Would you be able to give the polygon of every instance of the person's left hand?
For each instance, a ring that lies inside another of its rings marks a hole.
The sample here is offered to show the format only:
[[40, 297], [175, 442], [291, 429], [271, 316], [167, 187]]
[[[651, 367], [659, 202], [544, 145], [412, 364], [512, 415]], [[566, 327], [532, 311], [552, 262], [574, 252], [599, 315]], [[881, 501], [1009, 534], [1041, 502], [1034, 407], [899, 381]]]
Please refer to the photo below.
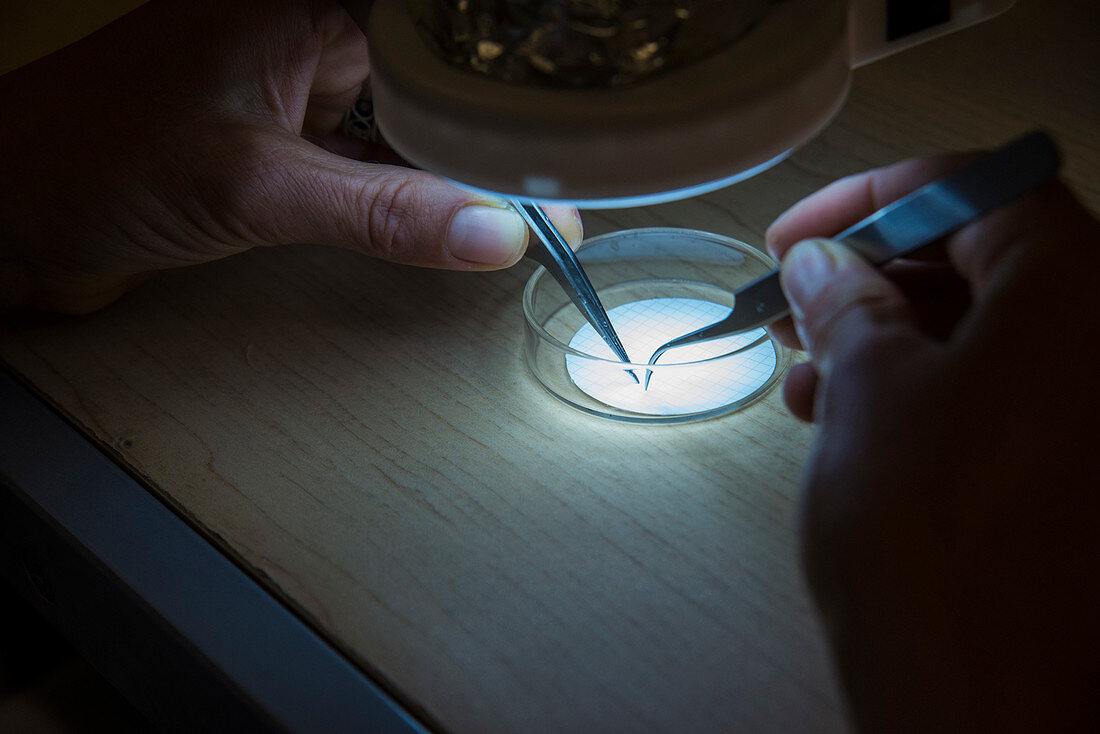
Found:
[[[963, 153], [907, 160], [894, 165], [841, 179], [797, 203], [775, 220], [766, 233], [766, 248], [779, 261], [799, 240], [835, 234], [913, 190], [942, 177], [976, 158], [976, 153]], [[970, 291], [967, 283], [948, 261], [941, 242], [932, 244], [909, 256], [886, 264], [881, 270], [913, 306], [913, 317], [922, 332], [935, 339], [946, 339], [970, 306]], [[784, 400], [793, 414], [804, 421], [812, 421], [818, 375], [815, 367], [810, 361], [795, 365], [789, 372], [783, 386]], [[788, 317], [770, 325], [769, 330], [782, 344], [801, 351], [805, 347], [792, 319]]]
[[1100, 395], [1095, 375], [1100, 355], [1100, 296], [1093, 283], [1100, 266], [1100, 224], [1061, 182], [1049, 182], [961, 228], [915, 260], [878, 270], [840, 243], [818, 238], [836, 233], [911, 191], [966, 163], [965, 155], [904, 162], [842, 180], [800, 202], [772, 226], [767, 242], [782, 261], [782, 284], [794, 317], [782, 339], [806, 347], [812, 359], [789, 372], [784, 396], [793, 413], [817, 423], [814, 446], [804, 470], [799, 529], [804, 571], [823, 621], [854, 721], [860, 731], [1095, 731], [1095, 686], [1098, 639], [1100, 548], [1094, 526], [1100, 503], [1092, 455]]
[[[460, 190], [429, 174], [400, 165], [355, 160], [398, 162], [393, 153], [340, 134], [341, 123], [369, 73], [366, 40], [335, 0], [154, 1], [63, 50], [0, 78], [0, 310], [29, 307], [72, 313], [88, 312], [111, 302], [156, 271], [221, 258], [258, 245], [303, 242], [341, 246], [392, 261], [440, 268], [486, 270], [514, 264], [524, 252], [529, 232], [520, 217], [497, 200]], [[572, 244], [581, 240], [581, 225], [574, 209], [553, 208], [550, 215]]]

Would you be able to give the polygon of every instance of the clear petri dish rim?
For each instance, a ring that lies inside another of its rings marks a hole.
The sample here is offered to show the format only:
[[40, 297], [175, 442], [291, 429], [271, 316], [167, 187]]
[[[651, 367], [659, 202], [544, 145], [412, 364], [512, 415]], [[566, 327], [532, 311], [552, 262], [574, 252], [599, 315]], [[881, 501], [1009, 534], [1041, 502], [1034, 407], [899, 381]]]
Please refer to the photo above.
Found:
[[[523, 350], [525, 366], [541, 387], [556, 399], [586, 414], [618, 421], [639, 424], [673, 424], [699, 421], [732, 413], [745, 407], [767, 395], [785, 373], [791, 362], [790, 352], [767, 334], [747, 344], [711, 357], [683, 362], [660, 362], [657, 367], [675, 368], [702, 365], [736, 356], [769, 342], [775, 353], [775, 366], [771, 376], [750, 394], [722, 406], [693, 413], [669, 414], [636, 413], [583, 396], [584, 402], [579, 402], [553, 383], [554, 378], [544, 375], [536, 362], [539, 347], [525, 342]], [[735, 251], [768, 271], [777, 266], [774, 260], [748, 244], [730, 237], [700, 230], [668, 227], [624, 229], [596, 236], [582, 242], [577, 252], [583, 263], [585, 251], [605, 244], [610, 240], [664, 237], [686, 238]], [[651, 366], [646, 363], [628, 363], [578, 350], [556, 337], [545, 328], [536, 308], [536, 296], [544, 278], [551, 277], [545, 268], [538, 267], [528, 279], [523, 296], [524, 319], [532, 337], [563, 356], [573, 355], [582, 359], [628, 369], [645, 370]], [[624, 250], [623, 259], [629, 262], [630, 252]], [[702, 283], [711, 287], [720, 287], [713, 283]]]
[[[638, 228], [610, 232], [587, 239], [576, 250], [578, 258], [586, 251], [607, 241], [628, 236], [689, 236], [711, 241], [717, 244], [734, 249], [743, 254], [754, 258], [760, 263], [770, 267], [776, 266], [773, 261], [746, 243], [732, 238], [700, 230], [666, 227]], [[561, 351], [591, 360], [632, 368], [646, 369], [651, 366], [647, 363], [628, 363], [580, 351], [563, 342], [546, 330], [535, 313], [534, 298], [541, 279], [545, 277], [552, 277], [541, 264], [529, 278], [525, 286], [522, 299], [524, 315], [527, 324], [542, 338]], [[662, 365], [677, 364], [698, 364], [727, 358], [756, 347], [769, 338], [765, 336], [747, 345], [703, 360], [694, 360], [689, 363], [661, 362]]]

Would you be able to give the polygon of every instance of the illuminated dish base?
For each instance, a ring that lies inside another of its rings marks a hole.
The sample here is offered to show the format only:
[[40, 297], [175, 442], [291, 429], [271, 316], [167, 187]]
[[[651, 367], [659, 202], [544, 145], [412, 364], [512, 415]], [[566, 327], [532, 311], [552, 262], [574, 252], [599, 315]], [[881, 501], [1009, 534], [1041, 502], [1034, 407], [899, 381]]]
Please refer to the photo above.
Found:
[[[778, 355], [772, 341], [766, 340], [754, 348], [737, 352], [765, 335], [764, 329], [670, 350], [658, 361], [662, 365], [683, 364], [678, 368], [656, 371], [647, 390], [615, 363], [566, 355], [566, 366], [570, 379], [582, 391], [605, 405], [643, 415], [664, 416], [704, 413], [745, 400], [766, 386], [776, 372]], [[670, 340], [725, 318], [732, 311], [729, 307], [708, 301], [688, 298], [654, 298], [622, 304], [607, 312], [632, 362], [645, 362], [658, 347]], [[615, 360], [614, 354], [590, 325], [586, 324], [573, 336], [569, 346], [576, 351], [602, 359]], [[644, 383], [644, 372], [636, 369], [638, 379]]]

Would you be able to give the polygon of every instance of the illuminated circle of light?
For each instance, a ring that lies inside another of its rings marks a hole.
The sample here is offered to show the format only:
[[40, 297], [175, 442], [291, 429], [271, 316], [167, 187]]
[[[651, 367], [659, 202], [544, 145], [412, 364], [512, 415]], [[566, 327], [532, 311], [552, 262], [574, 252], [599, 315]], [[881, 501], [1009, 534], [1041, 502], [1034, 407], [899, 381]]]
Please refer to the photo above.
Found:
[[[646, 415], [684, 415], [714, 410], [746, 398], [765, 385], [776, 370], [777, 357], [774, 345], [768, 339], [751, 349], [719, 359], [712, 359], [750, 345], [764, 334], [762, 329], [671, 350], [663, 356], [647, 390], [616, 364], [604, 361], [617, 359], [591, 325], [585, 324], [570, 340], [570, 348], [598, 359], [566, 354], [566, 367], [573, 384], [593, 398], [612, 407]], [[624, 304], [608, 310], [608, 314], [616, 331], [633, 362], [645, 362], [656, 348], [674, 338], [721, 320], [730, 314], [731, 308], [712, 302], [687, 298], [655, 298]]]

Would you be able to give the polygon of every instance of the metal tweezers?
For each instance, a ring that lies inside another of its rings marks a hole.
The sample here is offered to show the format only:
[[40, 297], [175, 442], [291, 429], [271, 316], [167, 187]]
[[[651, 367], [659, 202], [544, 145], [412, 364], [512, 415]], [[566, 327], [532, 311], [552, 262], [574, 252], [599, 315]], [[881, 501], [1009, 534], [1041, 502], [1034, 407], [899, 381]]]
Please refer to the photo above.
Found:
[[[1053, 143], [1045, 133], [1039, 131], [1028, 134], [984, 156], [941, 179], [927, 185], [896, 201], [833, 237], [877, 266], [907, 254], [948, 234], [1053, 178], [1060, 167], [1060, 157]], [[713, 340], [763, 327], [789, 314], [789, 305], [780, 286], [780, 270], [776, 269], [734, 292], [734, 308], [730, 315], [721, 321], [669, 341], [657, 349], [648, 362], [652, 366], [668, 349]], [[647, 370], [645, 381], [647, 387], [652, 372]]]
[[[621, 361], [629, 363], [630, 359], [617, 334], [592, 284], [584, 272], [573, 251], [541, 208], [535, 204], [516, 199], [511, 202], [536, 235], [537, 241], [533, 240], [528, 246], [527, 255], [549, 271], [591, 325]], [[639, 381], [635, 374], [628, 370], [635, 382]]]

